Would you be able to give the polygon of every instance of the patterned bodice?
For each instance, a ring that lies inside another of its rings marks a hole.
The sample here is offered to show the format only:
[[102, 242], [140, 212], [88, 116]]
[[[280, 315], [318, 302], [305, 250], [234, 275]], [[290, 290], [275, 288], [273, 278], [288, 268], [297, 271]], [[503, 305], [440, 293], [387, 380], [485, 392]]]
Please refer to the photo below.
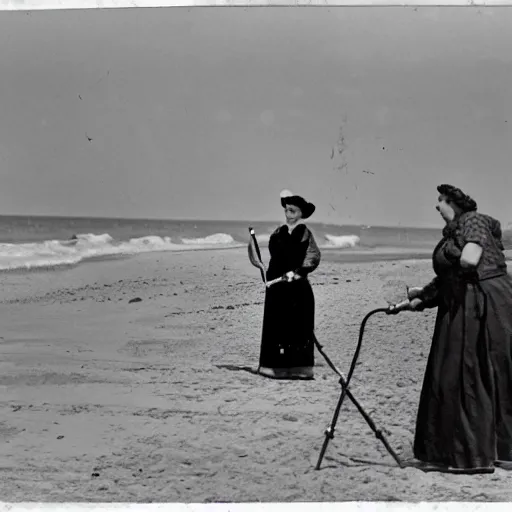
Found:
[[[472, 275], [479, 280], [498, 275], [503, 275], [508, 271], [503, 250], [501, 227], [499, 221], [489, 216], [475, 212], [469, 212], [462, 215], [455, 221], [447, 225], [443, 231], [443, 238], [435, 249], [433, 259], [434, 270], [438, 276], [448, 278], [454, 274]], [[478, 244], [482, 249], [482, 254], [480, 262], [476, 270], [470, 271], [465, 270], [460, 267], [459, 261], [463, 248], [468, 243]]]

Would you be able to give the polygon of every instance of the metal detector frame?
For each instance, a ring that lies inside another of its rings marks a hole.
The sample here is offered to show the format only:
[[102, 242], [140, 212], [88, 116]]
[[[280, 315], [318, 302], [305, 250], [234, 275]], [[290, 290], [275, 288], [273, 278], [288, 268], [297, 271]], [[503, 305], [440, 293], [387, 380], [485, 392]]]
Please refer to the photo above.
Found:
[[347, 378], [338, 370], [323, 351], [321, 346], [313, 333], [315, 345], [330, 367], [337, 373], [340, 378], [339, 382], [342, 388], [342, 391], [335, 410], [331, 423], [325, 432], [325, 439], [315, 469], [319, 470], [329, 442], [334, 436], [335, 428], [345, 397], [348, 397], [356, 407], [378, 439], [382, 442], [389, 453], [401, 468], [405, 467], [405, 464], [391, 447], [381, 430], [377, 428], [375, 424], [367, 413], [352, 394], [348, 387], [356, 366], [362, 344], [365, 326], [369, 318], [375, 314], [382, 312], [388, 314], [397, 314], [400, 309], [396, 306], [391, 306], [387, 308], [380, 308], [373, 310], [366, 315], [361, 323], [358, 343], [352, 361]]

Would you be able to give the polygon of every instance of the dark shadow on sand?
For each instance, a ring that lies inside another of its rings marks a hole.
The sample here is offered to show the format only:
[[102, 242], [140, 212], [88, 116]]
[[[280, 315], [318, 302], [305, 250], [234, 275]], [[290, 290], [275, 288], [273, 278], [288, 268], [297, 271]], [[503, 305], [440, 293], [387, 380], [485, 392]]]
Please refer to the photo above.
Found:
[[328, 469], [357, 469], [362, 468], [368, 466], [376, 466], [388, 468], [400, 468], [397, 464], [392, 462], [382, 461], [345, 456], [350, 463], [337, 459], [334, 457], [325, 457], [325, 461], [329, 461], [329, 463], [321, 467], [320, 471]]
[[243, 371], [256, 375], [260, 375], [257, 369], [249, 367], [250, 366], [240, 366], [227, 364], [223, 365], [222, 364], [220, 365], [215, 365], [217, 368], [222, 369], [226, 369], [230, 371]]
[[260, 373], [257, 368], [252, 368], [248, 366], [241, 366], [235, 365], [225, 364], [223, 365], [214, 365], [220, 369], [226, 369], [230, 371], [244, 371], [252, 374], [261, 377], [273, 380], [287, 381], [294, 380], [314, 380], [314, 378], [307, 377], [286, 376], [288, 377], [274, 377]]

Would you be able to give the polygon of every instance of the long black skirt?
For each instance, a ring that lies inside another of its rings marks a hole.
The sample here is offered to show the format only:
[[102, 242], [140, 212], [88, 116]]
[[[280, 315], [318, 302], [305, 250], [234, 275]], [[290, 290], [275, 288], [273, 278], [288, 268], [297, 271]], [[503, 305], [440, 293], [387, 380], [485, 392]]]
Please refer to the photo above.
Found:
[[424, 462], [459, 468], [489, 467], [496, 460], [512, 461], [512, 278], [507, 275], [466, 286], [458, 298], [453, 297], [439, 306], [433, 339], [420, 399], [414, 445], [414, 456]]
[[315, 301], [312, 288], [307, 278], [294, 281], [275, 284], [266, 290], [259, 367], [272, 368], [314, 367], [314, 344], [313, 339], [315, 311]]

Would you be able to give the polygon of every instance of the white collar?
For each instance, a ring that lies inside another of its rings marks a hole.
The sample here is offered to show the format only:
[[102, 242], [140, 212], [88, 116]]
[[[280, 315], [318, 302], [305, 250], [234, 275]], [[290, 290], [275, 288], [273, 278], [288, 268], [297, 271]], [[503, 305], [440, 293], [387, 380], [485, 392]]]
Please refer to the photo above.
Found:
[[296, 224], [292, 226], [287, 223], [283, 224], [283, 225], [288, 227], [289, 233], [291, 234], [294, 229], [298, 226], [304, 224], [303, 220], [299, 220]]

